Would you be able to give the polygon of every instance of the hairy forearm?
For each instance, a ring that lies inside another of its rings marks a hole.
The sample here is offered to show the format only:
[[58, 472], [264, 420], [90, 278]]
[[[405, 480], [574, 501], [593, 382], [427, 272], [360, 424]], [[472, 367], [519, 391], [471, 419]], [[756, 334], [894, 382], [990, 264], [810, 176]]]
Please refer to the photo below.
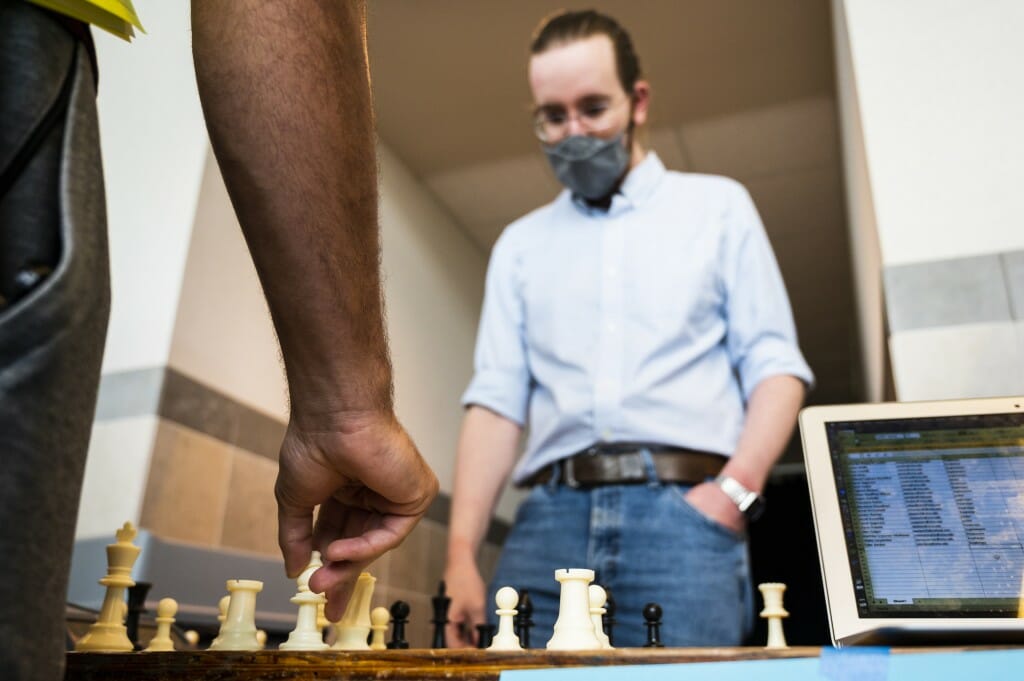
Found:
[[193, 44], [199, 90], [212, 144], [266, 295], [281, 346], [288, 377], [293, 413], [346, 414], [391, 409], [391, 372], [387, 351], [380, 286], [375, 142], [364, 36], [364, 8], [361, 2], [320, 3], [312, 1], [204, 0], [193, 3]]
[[487, 409], [472, 405], [465, 414], [458, 446], [449, 535], [448, 562], [474, 557], [486, 532], [498, 498], [516, 458], [521, 429], [517, 424]]
[[762, 490], [772, 467], [781, 455], [789, 441], [805, 394], [804, 384], [797, 378], [785, 374], [766, 378], [754, 389], [748, 404], [745, 424], [735, 451], [722, 472], [733, 477], [750, 489]]

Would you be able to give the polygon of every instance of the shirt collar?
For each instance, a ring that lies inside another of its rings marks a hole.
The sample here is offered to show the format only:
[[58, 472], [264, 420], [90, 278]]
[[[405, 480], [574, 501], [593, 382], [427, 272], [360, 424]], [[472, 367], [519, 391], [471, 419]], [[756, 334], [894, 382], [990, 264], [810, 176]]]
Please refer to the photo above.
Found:
[[640, 205], [651, 196], [667, 172], [665, 166], [654, 151], [649, 151], [641, 162], [629, 172], [613, 198], [611, 206], [607, 212], [591, 207], [580, 197], [572, 195], [572, 202], [578, 209], [587, 214], [609, 214], [616, 213], [627, 207], [634, 207]]

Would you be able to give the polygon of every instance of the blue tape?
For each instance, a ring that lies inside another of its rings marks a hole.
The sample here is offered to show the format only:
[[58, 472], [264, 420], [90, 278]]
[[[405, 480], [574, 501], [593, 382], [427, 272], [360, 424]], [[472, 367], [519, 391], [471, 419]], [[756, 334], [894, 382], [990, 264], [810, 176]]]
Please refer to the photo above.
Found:
[[886, 681], [889, 673], [889, 649], [885, 647], [861, 647], [841, 648], [823, 647], [821, 653], [819, 664], [819, 672], [820, 676], [831, 681]]

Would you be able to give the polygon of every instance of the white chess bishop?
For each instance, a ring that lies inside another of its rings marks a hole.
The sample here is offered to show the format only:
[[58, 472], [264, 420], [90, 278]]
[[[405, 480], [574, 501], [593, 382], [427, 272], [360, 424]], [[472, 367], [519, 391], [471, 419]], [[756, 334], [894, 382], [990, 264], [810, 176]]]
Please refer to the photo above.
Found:
[[313, 551], [310, 563], [297, 579], [298, 592], [290, 601], [299, 607], [296, 628], [291, 632], [287, 641], [280, 645], [281, 650], [323, 650], [330, 647], [323, 641], [322, 631], [318, 626], [318, 610], [326, 601], [325, 595], [311, 592], [309, 585], [309, 579], [316, 570], [323, 566], [319, 552]]

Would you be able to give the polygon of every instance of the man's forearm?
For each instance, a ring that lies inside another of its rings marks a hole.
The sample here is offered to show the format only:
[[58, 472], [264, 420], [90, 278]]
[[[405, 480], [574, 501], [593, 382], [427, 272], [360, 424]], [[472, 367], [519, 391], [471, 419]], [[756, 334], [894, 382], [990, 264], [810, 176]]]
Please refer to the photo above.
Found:
[[205, 0], [193, 3], [193, 38], [198, 84], [213, 147], [264, 289], [285, 360], [293, 409], [346, 414], [391, 409], [391, 375], [382, 316], [380, 284], [375, 141], [365, 48], [363, 3], [353, 2], [323, 3], [306, 0], [273, 3], [260, 0]]
[[515, 461], [521, 429], [517, 424], [482, 407], [472, 406], [466, 411], [458, 446], [449, 535], [448, 562], [474, 557], [485, 534], [502, 488]]
[[763, 380], [754, 390], [748, 403], [745, 424], [735, 451], [723, 470], [724, 474], [732, 476], [750, 489], [762, 491], [772, 467], [781, 455], [789, 441], [806, 391], [803, 383], [793, 376], [777, 375]]

